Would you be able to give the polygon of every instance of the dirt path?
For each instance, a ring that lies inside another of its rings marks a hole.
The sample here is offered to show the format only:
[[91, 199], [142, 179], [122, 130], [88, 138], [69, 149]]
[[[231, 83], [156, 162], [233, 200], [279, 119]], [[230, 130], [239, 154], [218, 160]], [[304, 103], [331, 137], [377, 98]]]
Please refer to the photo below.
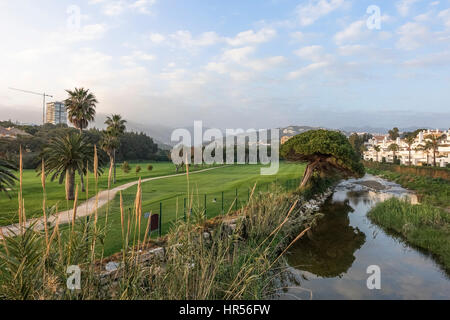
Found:
[[[138, 184], [138, 181], [134, 181], [117, 187], [113, 189], [100, 192], [98, 195], [98, 205], [96, 205], [97, 201], [97, 196], [92, 197], [82, 204], [78, 205], [76, 213], [76, 218], [84, 217], [95, 212], [96, 208], [100, 208], [107, 204], [111, 200], [113, 200], [116, 194]], [[48, 218], [48, 222], [52, 225], [55, 225], [59, 217], [59, 224], [65, 224], [71, 222], [73, 217], [73, 210], [65, 210], [57, 213]], [[1, 232], [5, 237], [14, 236], [18, 234], [20, 230], [19, 228], [19, 224], [14, 224], [12, 225], [0, 227]], [[44, 217], [29, 219], [26, 224], [27, 227], [35, 223], [35, 230], [44, 230]], [[141, 183], [158, 180], [182, 176], [186, 176], [186, 173], [169, 175], [143, 179]], [[201, 173], [225, 167], [225, 166], [210, 168], [192, 172], [189, 175]]]

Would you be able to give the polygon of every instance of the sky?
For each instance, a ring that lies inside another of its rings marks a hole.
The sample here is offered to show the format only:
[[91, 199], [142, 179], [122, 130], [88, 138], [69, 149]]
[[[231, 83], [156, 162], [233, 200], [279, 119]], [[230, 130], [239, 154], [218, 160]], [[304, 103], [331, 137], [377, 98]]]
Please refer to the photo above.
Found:
[[194, 120], [202, 120], [205, 126], [221, 128], [261, 128], [303, 125], [333, 127], [404, 127], [413, 126], [450, 128], [450, 0], [431, 1], [417, 0], [382, 1], [378, 0], [245, 0], [81, 0], [23, 0], [9, 1], [1, 0], [0, 6], [0, 119], [39, 123], [42, 118], [42, 98], [7, 89], [12, 87], [52, 94], [57, 101], [66, 98], [65, 90], [80, 87], [89, 88], [98, 98], [97, 112], [103, 114], [119, 113], [126, 119], [143, 125], [192, 126]]

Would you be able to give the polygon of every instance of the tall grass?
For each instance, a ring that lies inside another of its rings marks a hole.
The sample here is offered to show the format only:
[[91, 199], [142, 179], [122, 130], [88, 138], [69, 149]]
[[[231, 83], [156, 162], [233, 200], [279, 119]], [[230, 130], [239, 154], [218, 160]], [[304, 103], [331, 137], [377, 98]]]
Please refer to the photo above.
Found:
[[[53, 225], [46, 225], [42, 231], [33, 225], [26, 225], [25, 207], [19, 191], [21, 225], [20, 232], [13, 237], [3, 238], [3, 247], [0, 251], [0, 299], [260, 299], [270, 295], [274, 277], [273, 270], [279, 267], [282, 260], [283, 249], [302, 236], [315, 217], [302, 213], [297, 207], [298, 195], [288, 194], [279, 186], [273, 185], [267, 193], [256, 193], [254, 188], [248, 204], [235, 212], [231, 212], [232, 204], [227, 214], [208, 221], [199, 198], [195, 202], [195, 190], [191, 190], [189, 184], [189, 174], [187, 174], [188, 201], [189, 207], [186, 221], [180, 220], [174, 223], [165, 237], [154, 241], [148, 236], [150, 218], [147, 222], [145, 235], [141, 237], [142, 211], [142, 189], [139, 181], [133, 209], [126, 212], [123, 206], [123, 199], [120, 193], [122, 251], [108, 260], [103, 257], [105, 239], [108, 234], [107, 225], [99, 224], [97, 209], [92, 216], [76, 219], [78, 192], [77, 188], [70, 226], [59, 226], [59, 220]], [[66, 285], [68, 266], [78, 265], [82, 269], [81, 290], [69, 290]], [[165, 249], [162, 255], [148, 263], [147, 250], [158, 245], [163, 245]], [[118, 270], [106, 276], [102, 274], [105, 263], [110, 260], [118, 263]], [[44, 197], [43, 209], [45, 207], [45, 175], [42, 179]], [[97, 165], [94, 160], [94, 174], [97, 178]], [[45, 214], [50, 217], [52, 212]]]
[[440, 263], [442, 263], [447, 272], [450, 272], [450, 215], [443, 210], [428, 204], [414, 205], [406, 201], [394, 198], [379, 204], [369, 212], [368, 217], [377, 224], [388, 230], [400, 235], [413, 245], [423, 249], [435, 256]]

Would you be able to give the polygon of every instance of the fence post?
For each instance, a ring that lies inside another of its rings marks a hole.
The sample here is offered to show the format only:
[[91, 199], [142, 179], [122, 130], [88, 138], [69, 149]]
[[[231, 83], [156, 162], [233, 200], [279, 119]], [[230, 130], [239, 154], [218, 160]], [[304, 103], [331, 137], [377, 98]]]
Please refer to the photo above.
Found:
[[160, 207], [159, 222], [159, 237], [163, 236], [162, 235], [162, 202], [160, 202]]
[[184, 198], [184, 221], [186, 221], [186, 198]]

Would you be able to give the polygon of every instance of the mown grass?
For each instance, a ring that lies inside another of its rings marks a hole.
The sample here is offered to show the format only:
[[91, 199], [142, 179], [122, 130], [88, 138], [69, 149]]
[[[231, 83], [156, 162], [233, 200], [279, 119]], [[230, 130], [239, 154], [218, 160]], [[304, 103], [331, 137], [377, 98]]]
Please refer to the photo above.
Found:
[[377, 175], [400, 184], [404, 187], [417, 192], [421, 203], [425, 203], [446, 209], [450, 208], [450, 181], [442, 179], [437, 179], [428, 177], [424, 177], [407, 174], [398, 173], [384, 170], [380, 170], [367, 168], [367, 172], [371, 174]]
[[375, 223], [388, 230], [400, 235], [410, 243], [430, 253], [443, 265], [447, 272], [450, 272], [450, 215], [442, 209], [435, 207], [428, 203], [416, 205], [411, 204], [405, 201], [394, 198], [379, 204], [369, 212], [368, 217]]
[[[148, 163], [130, 163], [131, 171], [125, 174], [118, 163], [116, 172], [117, 178], [116, 184], [111, 187], [116, 187], [126, 183], [142, 179], [161, 176], [176, 174], [175, 167], [171, 162], [162, 162], [152, 163]], [[28, 218], [38, 217], [42, 216], [42, 204], [43, 196], [41, 184], [41, 178], [35, 170], [23, 170], [23, 196]], [[3, 226], [12, 224], [18, 222], [17, 211], [18, 211], [17, 190], [19, 186], [16, 184], [15, 188], [9, 192], [10, 198], [3, 194], [0, 195], [0, 225]], [[64, 184], [61, 185], [56, 181], [51, 182], [47, 177], [46, 191], [47, 195], [46, 203], [49, 208], [58, 204], [58, 210], [62, 211], [69, 209], [73, 206], [73, 201], [65, 201], [65, 189]], [[108, 185], [108, 173], [106, 168], [104, 174], [100, 176], [98, 183], [98, 191], [106, 190]], [[95, 179], [91, 173], [89, 179], [88, 198], [95, 196], [96, 192], [95, 186]], [[191, 171], [201, 170], [210, 167], [206, 166], [191, 167]], [[79, 194], [79, 201], [84, 201], [87, 193]], [[135, 169], [138, 164], [142, 169], [139, 174], [135, 174]], [[152, 172], [146, 169], [149, 164], [153, 166]], [[75, 183], [80, 184], [79, 176]]]

